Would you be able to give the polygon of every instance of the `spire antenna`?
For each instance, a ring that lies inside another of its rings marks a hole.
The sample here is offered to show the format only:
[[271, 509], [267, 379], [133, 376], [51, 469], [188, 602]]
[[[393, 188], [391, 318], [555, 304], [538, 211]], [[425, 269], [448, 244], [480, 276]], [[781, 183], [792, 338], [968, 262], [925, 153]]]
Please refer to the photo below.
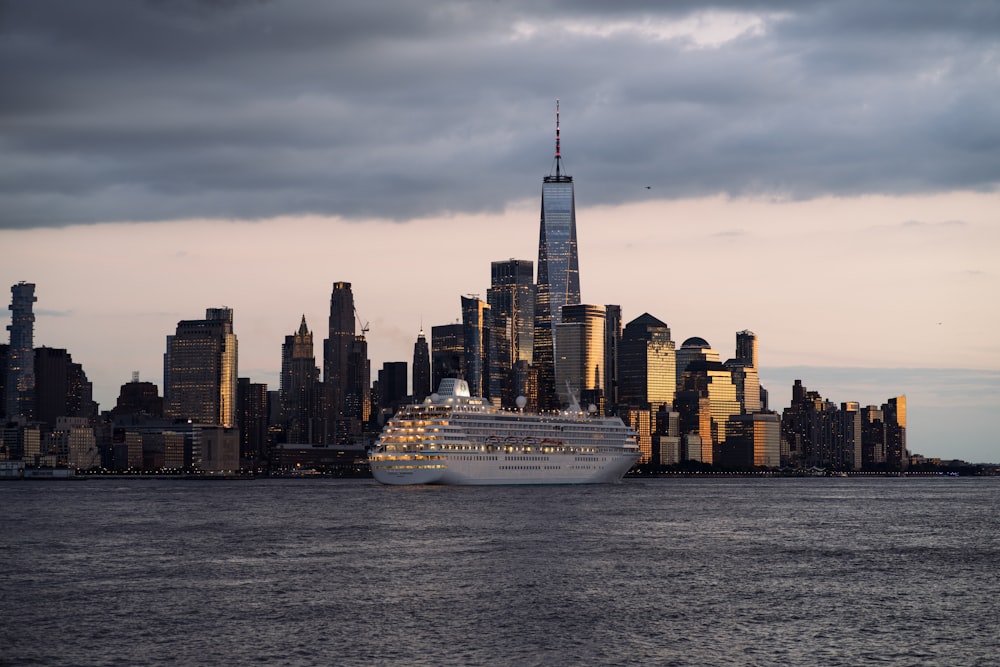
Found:
[[557, 181], [560, 175], [561, 154], [560, 143], [560, 115], [559, 100], [557, 97], [556, 102], [556, 146], [555, 150], [556, 172]]

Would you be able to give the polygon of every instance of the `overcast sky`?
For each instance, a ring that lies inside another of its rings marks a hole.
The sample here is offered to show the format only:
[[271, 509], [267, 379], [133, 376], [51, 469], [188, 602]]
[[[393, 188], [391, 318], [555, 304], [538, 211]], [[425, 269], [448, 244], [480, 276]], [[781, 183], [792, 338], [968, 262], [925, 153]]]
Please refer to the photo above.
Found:
[[[764, 377], [773, 372], [772, 407], [781, 410], [791, 392], [782, 369], [803, 370], [803, 383], [834, 400], [879, 403], [898, 393], [910, 397], [910, 448], [931, 455], [1000, 460], [990, 413], [1000, 407], [1000, 277], [1000, 3], [903, 0], [872, 2], [297, 2], [176, 0], [69, 2], [0, 2], [0, 279], [38, 284], [36, 343], [68, 348], [89, 374], [104, 409], [133, 369], [159, 384], [164, 340], [179, 320], [201, 317], [208, 306], [235, 307], [241, 374], [276, 387], [281, 343], [304, 312], [319, 342], [324, 339], [330, 284], [352, 281], [360, 318], [369, 322], [373, 377], [383, 361], [409, 360], [417, 330], [456, 319], [460, 293], [486, 293], [490, 260], [536, 257], [539, 185], [553, 164], [555, 98], [561, 99], [564, 166], [576, 179], [583, 301], [622, 304], [626, 321], [648, 311], [671, 326], [676, 341], [702, 335], [727, 359], [741, 328], [759, 333]], [[949, 402], [967, 411], [958, 430], [946, 430], [939, 411], [945, 384]]]

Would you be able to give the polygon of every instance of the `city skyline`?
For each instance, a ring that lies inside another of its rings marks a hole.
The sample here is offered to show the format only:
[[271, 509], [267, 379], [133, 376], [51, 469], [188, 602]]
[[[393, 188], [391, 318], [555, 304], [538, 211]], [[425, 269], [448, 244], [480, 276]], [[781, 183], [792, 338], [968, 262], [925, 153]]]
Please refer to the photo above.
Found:
[[[68, 349], [94, 383], [94, 398], [107, 410], [133, 371], [163, 387], [158, 364], [164, 336], [208, 307], [231, 306], [240, 343], [240, 375], [277, 389], [281, 342], [305, 317], [314, 326], [327, 320], [330, 284], [351, 281], [358, 315], [372, 327], [366, 337], [373, 367], [410, 359], [417, 331], [460, 320], [460, 294], [487, 294], [491, 261], [536, 258], [539, 183], [551, 159], [551, 107], [560, 98], [576, 191], [582, 303], [621, 305], [623, 324], [646, 311], [669, 326], [678, 342], [697, 335], [730, 357], [735, 332], [749, 328], [759, 336], [760, 376], [775, 409], [788, 404], [794, 378], [833, 400], [878, 404], [899, 393], [908, 395], [910, 450], [927, 455], [980, 461], [1000, 459], [990, 417], [1000, 404], [1000, 314], [991, 306], [1000, 287], [995, 261], [1000, 244], [1000, 160], [992, 149], [998, 73], [987, 36], [997, 17], [976, 5], [881, 4], [876, 9], [830, 2], [790, 9], [779, 3], [737, 13], [722, 5], [691, 8], [583, 10], [553, 2], [526, 13], [495, 7], [473, 20], [443, 2], [439, 12], [311, 6], [280, 12], [270, 5], [114, 6], [83, 9], [41, 2], [7, 8], [5, 30], [28, 38], [9, 42], [15, 100], [0, 136], [10, 148], [0, 191], [0, 236], [5, 284], [36, 283], [35, 344]], [[298, 46], [309, 26], [352, 25], [367, 26], [322, 58]], [[156, 49], [142, 61], [107, 56], [139, 47], [114, 41], [126, 33], [151, 46], [191, 39], [190, 50]], [[44, 61], [33, 57], [30, 44], [53, 43], [70, 28], [81, 46], [69, 57], [55, 46]], [[543, 61], [560, 63], [557, 77], [520, 74]], [[290, 63], [281, 73], [234, 64], [247, 61]], [[106, 33], [104, 10], [135, 29]], [[200, 95], [222, 79], [231, 82], [223, 97]], [[393, 57], [370, 57], [372, 45], [394, 44]], [[477, 54], [453, 68], [454, 52]], [[193, 53], [204, 66], [187, 67]]]

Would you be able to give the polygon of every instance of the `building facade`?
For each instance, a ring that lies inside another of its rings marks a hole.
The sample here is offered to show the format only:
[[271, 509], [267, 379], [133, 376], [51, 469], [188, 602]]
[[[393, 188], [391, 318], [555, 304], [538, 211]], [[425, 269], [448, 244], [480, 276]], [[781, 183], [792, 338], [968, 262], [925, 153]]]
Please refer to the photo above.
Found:
[[429, 346], [422, 327], [414, 344], [412, 378], [412, 395], [415, 402], [419, 402], [431, 394], [431, 367]]
[[205, 320], [187, 320], [178, 322], [175, 334], [167, 337], [167, 348], [164, 358], [164, 416], [176, 419], [189, 419], [196, 422], [235, 428], [236, 412], [238, 361], [237, 339], [233, 327], [233, 309], [224, 307], [207, 309]]
[[356, 331], [357, 314], [351, 283], [339, 281], [332, 284], [328, 330], [328, 338], [324, 340], [324, 370], [323, 385], [325, 443], [347, 443], [358, 437], [368, 422], [371, 411], [371, 377], [366, 338], [367, 325], [363, 325], [360, 335]]
[[34, 363], [33, 330], [34, 322], [33, 305], [37, 300], [34, 294], [35, 284], [21, 281], [11, 287], [12, 299], [9, 306], [11, 322], [5, 327], [9, 333], [9, 345], [7, 351], [7, 369], [5, 385], [5, 413], [9, 419], [21, 416], [30, 421], [34, 418], [35, 384]]
[[285, 338], [281, 353], [282, 364], [279, 386], [279, 398], [285, 442], [311, 444], [321, 442], [324, 436], [324, 411], [323, 390], [315, 357], [313, 333], [308, 329], [304, 314], [298, 330]]
[[524, 387], [518, 386], [515, 368], [520, 363], [531, 364], [533, 359], [536, 292], [533, 263], [528, 260], [511, 259], [504, 261], [496, 261], [491, 263], [491, 286], [487, 292], [487, 301], [491, 309], [493, 346], [496, 355], [490, 371], [495, 377], [490, 381], [499, 387], [501, 404], [506, 407], [514, 407], [517, 395], [524, 395]]
[[261, 465], [266, 457], [268, 446], [268, 392], [266, 383], [253, 383], [250, 378], [238, 378], [237, 391], [237, 412], [236, 425], [238, 430], [239, 444], [240, 467], [244, 469], [253, 469]]
[[494, 339], [492, 333], [492, 314], [489, 304], [474, 296], [461, 296], [465, 369], [465, 377], [472, 395], [486, 398], [499, 404], [500, 400], [499, 378], [496, 373], [490, 373], [497, 357], [493, 348]]
[[600, 411], [604, 412], [604, 397], [605, 337], [606, 315], [604, 306], [584, 304], [563, 305], [561, 321], [556, 329], [556, 346], [557, 354], [555, 370], [556, 392], [559, 399], [559, 408], [571, 405], [571, 391], [585, 410], [592, 404]]
[[35, 419], [46, 424], [49, 428], [53, 428], [60, 417], [80, 417], [94, 420], [97, 416], [97, 406], [92, 399], [92, 384], [88, 379], [81, 365], [73, 362], [68, 350], [43, 346], [34, 349], [35, 401]]
[[432, 392], [436, 391], [443, 378], [464, 378], [466, 370], [464, 326], [460, 323], [455, 324], [441, 325], [432, 327], [431, 351], [432, 363]]
[[619, 365], [620, 347], [623, 331], [621, 305], [609, 304], [605, 306], [605, 362], [604, 379], [605, 415], [614, 415], [620, 400], [620, 386]]
[[669, 327], [664, 323], [647, 312], [625, 325], [622, 333], [619, 354], [620, 379], [619, 394], [619, 404], [633, 408], [654, 409], [662, 405], [672, 405], [676, 389], [676, 352]]

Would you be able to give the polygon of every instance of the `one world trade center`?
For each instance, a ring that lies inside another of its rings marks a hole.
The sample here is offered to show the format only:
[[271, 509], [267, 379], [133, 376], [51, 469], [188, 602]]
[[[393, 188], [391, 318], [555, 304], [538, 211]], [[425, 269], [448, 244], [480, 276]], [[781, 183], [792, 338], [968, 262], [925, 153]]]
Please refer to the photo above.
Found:
[[543, 178], [539, 240], [534, 349], [533, 360], [538, 370], [538, 385], [539, 407], [543, 409], [558, 409], [554, 384], [555, 330], [561, 319], [561, 306], [579, 304], [581, 299], [580, 292], [573, 178], [563, 172], [560, 144], [559, 102], [556, 106], [556, 144], [553, 173]]

